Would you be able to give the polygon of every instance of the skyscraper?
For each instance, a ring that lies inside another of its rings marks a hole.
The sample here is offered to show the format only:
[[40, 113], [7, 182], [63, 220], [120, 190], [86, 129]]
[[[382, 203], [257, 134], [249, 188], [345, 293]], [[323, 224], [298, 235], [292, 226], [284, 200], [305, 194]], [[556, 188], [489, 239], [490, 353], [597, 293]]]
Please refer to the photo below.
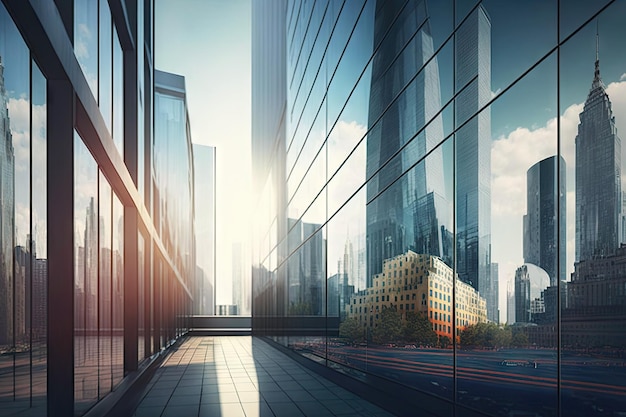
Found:
[[[367, 155], [366, 170], [368, 178], [373, 177], [367, 184], [367, 199], [371, 200], [380, 193], [385, 193], [367, 206], [367, 265], [366, 278], [368, 288], [372, 285], [373, 276], [381, 272], [383, 261], [405, 252], [410, 249], [420, 253], [438, 256], [451, 265], [447, 230], [450, 230], [444, 181], [442, 147], [435, 148], [443, 139], [443, 126], [440, 114], [435, 117], [441, 106], [438, 62], [436, 57], [429, 61], [433, 54], [433, 42], [428, 18], [426, 1], [409, 2], [397, 22], [390, 26], [397, 14], [395, 8], [404, 7], [403, 2], [392, 2], [376, 9], [374, 28], [374, 45], [382, 43], [374, 57], [372, 72], [369, 108], [370, 131], [367, 137]], [[413, 31], [418, 27], [422, 28], [416, 34], [416, 40], [405, 46], [403, 34]], [[407, 90], [396, 100], [396, 95], [416, 72], [416, 78], [407, 86]], [[412, 169], [412, 163], [433, 149], [429, 156]], [[382, 119], [377, 118], [393, 103]], [[405, 145], [400, 155], [393, 155]], [[397, 178], [396, 182], [389, 186]]]
[[610, 101], [600, 76], [598, 42], [597, 36], [595, 70], [592, 85], [581, 113], [577, 136], [575, 140], [576, 158], [576, 262], [587, 260], [599, 255], [606, 256], [615, 254], [619, 244], [622, 201], [621, 196], [621, 141], [617, 134]]
[[353, 245], [348, 235], [344, 247], [343, 267], [343, 271], [344, 277], [347, 281], [344, 285], [356, 285], [356, 277]]
[[[483, 295], [488, 293], [492, 285], [490, 275], [491, 248], [491, 119], [490, 108], [482, 109], [491, 98], [491, 22], [484, 8], [480, 6], [475, 8], [459, 28], [456, 34], [455, 55], [455, 65], [456, 87], [459, 92], [455, 107], [455, 117], [457, 126], [461, 126], [456, 133], [456, 234], [457, 238], [456, 267], [461, 280], [471, 285]], [[486, 298], [488, 310], [497, 300], [492, 295]]]
[[[525, 263], [531, 263], [540, 267], [546, 271], [550, 277], [550, 286], [556, 286], [558, 279], [565, 280], [566, 274], [566, 227], [566, 171], [564, 158], [560, 157], [560, 184], [557, 172], [557, 156], [552, 156], [534, 164], [527, 172], [527, 209], [523, 219], [523, 251]], [[556, 251], [560, 251], [560, 267], [558, 266], [559, 258]], [[557, 228], [558, 221], [562, 225], [559, 232]]]
[[11, 343], [13, 335], [13, 245], [13, 237], [15, 217], [14, 206], [14, 153], [8, 108], [8, 99], [4, 81], [4, 67], [0, 56], [0, 203], [0, 326], [0, 345]]

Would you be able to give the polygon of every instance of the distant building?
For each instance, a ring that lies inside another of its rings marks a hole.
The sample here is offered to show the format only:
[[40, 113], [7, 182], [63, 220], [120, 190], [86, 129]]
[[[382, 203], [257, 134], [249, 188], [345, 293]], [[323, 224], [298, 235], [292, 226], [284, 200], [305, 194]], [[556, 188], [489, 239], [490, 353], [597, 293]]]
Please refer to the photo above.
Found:
[[324, 291], [325, 287], [324, 277], [325, 265], [325, 242], [322, 233], [318, 232], [321, 227], [321, 224], [308, 223], [293, 219], [288, 219], [288, 223], [291, 230], [287, 238], [289, 250], [299, 252], [289, 258], [287, 262], [288, 270], [288, 283], [289, 311], [291, 315], [321, 315], [324, 309], [325, 299]]
[[[551, 286], [556, 286], [559, 279], [563, 281], [566, 279], [566, 226], [566, 168], [564, 159], [551, 156], [533, 165], [527, 172], [527, 204], [526, 213], [523, 218], [523, 244], [524, 262], [537, 265], [548, 273]], [[560, 232], [557, 226], [561, 224]]]
[[195, 222], [197, 275], [196, 275], [198, 299], [194, 304], [194, 313], [199, 314], [214, 314], [215, 298], [214, 298], [216, 258], [215, 254], [216, 246], [216, 147], [193, 144]]
[[515, 275], [515, 323], [531, 323], [533, 320], [533, 311], [537, 314], [544, 312], [544, 301], [542, 298], [542, 291], [549, 286], [549, 277], [546, 271], [532, 264], [525, 264], [517, 268]]
[[515, 323], [515, 316], [516, 312], [515, 307], [515, 283], [510, 281], [509, 281], [507, 285], [507, 319], [506, 324], [511, 325]]
[[350, 297], [354, 294], [355, 290], [354, 285], [349, 284], [347, 275], [339, 273], [328, 278], [327, 283], [327, 315], [330, 317], [339, 317], [344, 318], [346, 313], [346, 307], [350, 301]]
[[231, 304], [226, 304], [224, 305], [217, 305], [216, 310], [217, 315], [219, 316], [238, 315], [238, 312], [237, 305]]
[[500, 322], [499, 299], [499, 270], [498, 263], [492, 262], [490, 265], [490, 277], [489, 286], [486, 290], [486, 293], [480, 295], [487, 300], [492, 300], [492, 302], [487, 304], [487, 319], [491, 322], [498, 324]]
[[349, 317], [356, 317], [362, 326], [371, 330], [375, 329], [381, 310], [388, 307], [396, 309], [405, 321], [407, 312], [424, 312], [432, 323], [433, 329], [438, 335], [452, 338], [455, 320], [458, 328], [487, 321], [487, 309], [485, 301], [474, 288], [456, 278], [456, 320], [453, 319], [452, 310], [453, 270], [439, 258], [429, 255], [417, 254], [409, 250], [406, 253], [383, 261], [382, 272], [374, 277], [372, 286], [352, 296], [347, 311]]
[[249, 267], [250, 265], [247, 247], [243, 242], [235, 242], [232, 246], [232, 253], [231, 257], [232, 261], [232, 303], [237, 306], [238, 314], [245, 315], [250, 314], [250, 286]]

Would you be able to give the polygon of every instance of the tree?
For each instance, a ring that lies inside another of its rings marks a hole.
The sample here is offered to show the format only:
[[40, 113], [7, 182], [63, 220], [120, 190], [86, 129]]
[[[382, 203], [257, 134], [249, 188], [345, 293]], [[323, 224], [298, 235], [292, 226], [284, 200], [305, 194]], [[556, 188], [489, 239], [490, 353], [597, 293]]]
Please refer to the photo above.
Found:
[[496, 323], [479, 323], [470, 325], [461, 331], [460, 336], [460, 345], [465, 348], [472, 347], [479, 347], [494, 348], [510, 346], [515, 337], [508, 326], [501, 328]]
[[373, 338], [374, 342], [380, 344], [394, 342], [400, 338], [402, 334], [402, 323], [400, 314], [394, 308], [388, 307], [384, 307], [380, 314], [380, 318], [377, 322], [377, 326], [373, 332]]
[[349, 343], [353, 344], [363, 339], [363, 330], [359, 324], [358, 320], [354, 317], [350, 317], [345, 320], [340, 324], [339, 329], [339, 336], [347, 339]]
[[406, 321], [404, 329], [404, 336], [407, 342], [417, 343], [415, 344], [432, 346], [437, 343], [437, 334], [433, 329], [432, 324], [423, 312], [407, 312], [406, 317]]
[[528, 338], [525, 332], [521, 331], [516, 331], [512, 338], [512, 345], [516, 347], [524, 347], [528, 345]]
[[448, 348], [452, 342], [450, 337], [446, 336], [440, 336], [439, 339], [439, 347], [440, 347], [444, 349]]

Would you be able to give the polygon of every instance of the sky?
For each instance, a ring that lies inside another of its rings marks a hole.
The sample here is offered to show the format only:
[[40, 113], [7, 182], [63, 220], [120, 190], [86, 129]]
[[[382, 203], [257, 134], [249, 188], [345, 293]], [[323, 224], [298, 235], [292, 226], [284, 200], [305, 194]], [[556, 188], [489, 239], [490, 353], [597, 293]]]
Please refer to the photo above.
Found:
[[249, 0], [156, 0], [155, 5], [155, 55], [156, 69], [185, 76], [192, 142], [216, 147], [217, 250], [216, 304], [231, 304], [231, 245], [236, 242], [249, 242], [249, 230], [251, 161], [250, 156], [251, 11]]

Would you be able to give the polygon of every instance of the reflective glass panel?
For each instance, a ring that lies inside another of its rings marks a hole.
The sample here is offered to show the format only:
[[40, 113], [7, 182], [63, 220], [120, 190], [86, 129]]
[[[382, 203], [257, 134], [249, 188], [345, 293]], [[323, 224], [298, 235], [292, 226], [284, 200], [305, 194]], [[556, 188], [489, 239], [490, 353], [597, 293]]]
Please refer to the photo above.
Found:
[[98, 328], [98, 298], [99, 294], [98, 281], [98, 166], [84, 144], [79, 134], [75, 131], [74, 144], [74, 254], [75, 258], [74, 285], [74, 390], [75, 411], [81, 412], [89, 408], [98, 399], [98, 367], [99, 363]]

